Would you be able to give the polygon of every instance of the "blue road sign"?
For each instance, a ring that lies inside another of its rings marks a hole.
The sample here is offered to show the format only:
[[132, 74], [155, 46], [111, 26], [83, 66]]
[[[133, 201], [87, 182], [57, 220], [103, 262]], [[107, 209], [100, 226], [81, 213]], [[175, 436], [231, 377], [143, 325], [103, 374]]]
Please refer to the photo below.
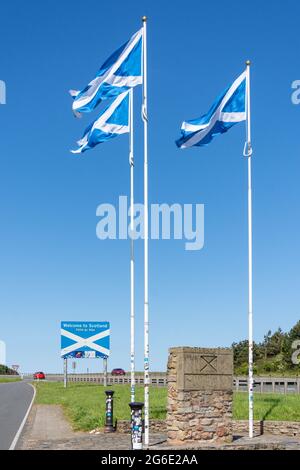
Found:
[[110, 353], [110, 326], [109, 322], [71, 322], [63, 321], [61, 324], [61, 358], [107, 358]]

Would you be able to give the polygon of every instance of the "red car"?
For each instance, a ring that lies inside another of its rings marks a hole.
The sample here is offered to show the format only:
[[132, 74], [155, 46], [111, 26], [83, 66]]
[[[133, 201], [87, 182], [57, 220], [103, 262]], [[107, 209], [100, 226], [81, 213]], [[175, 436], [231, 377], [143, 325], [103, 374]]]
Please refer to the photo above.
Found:
[[117, 375], [121, 376], [125, 375], [125, 371], [121, 368], [116, 368], [111, 371], [111, 375], [117, 376]]
[[35, 379], [42, 380], [40, 379], [45, 379], [45, 375], [44, 373], [40, 371], [41, 372], [37, 372], [33, 374], [33, 378]]

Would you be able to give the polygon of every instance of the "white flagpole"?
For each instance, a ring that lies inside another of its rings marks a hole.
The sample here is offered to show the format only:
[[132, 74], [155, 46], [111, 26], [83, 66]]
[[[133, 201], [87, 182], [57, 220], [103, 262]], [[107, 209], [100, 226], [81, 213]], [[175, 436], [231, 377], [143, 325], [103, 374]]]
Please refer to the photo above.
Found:
[[252, 154], [251, 135], [251, 114], [250, 91], [250, 61], [246, 61], [247, 69], [247, 78], [246, 82], [247, 92], [247, 141], [245, 145], [244, 155], [247, 157], [248, 161], [248, 308], [249, 348], [249, 363], [248, 367], [249, 371], [248, 383], [249, 403], [249, 437], [253, 439], [253, 402], [254, 398], [253, 387], [253, 303], [252, 280], [253, 276], [252, 269], [252, 186], [251, 163]]
[[129, 125], [130, 131], [129, 152], [130, 174], [130, 236], [131, 242], [130, 265], [130, 357], [131, 379], [131, 403], [135, 402], [135, 298], [134, 257], [134, 242], [133, 238], [134, 224], [134, 158], [133, 135], [133, 89], [131, 88], [129, 92]]
[[148, 286], [148, 127], [147, 104], [147, 55], [146, 32], [146, 25], [147, 19], [144, 15], [142, 19], [143, 23], [143, 93], [142, 116], [144, 124], [144, 412], [145, 434], [145, 447], [149, 447], [149, 309]]

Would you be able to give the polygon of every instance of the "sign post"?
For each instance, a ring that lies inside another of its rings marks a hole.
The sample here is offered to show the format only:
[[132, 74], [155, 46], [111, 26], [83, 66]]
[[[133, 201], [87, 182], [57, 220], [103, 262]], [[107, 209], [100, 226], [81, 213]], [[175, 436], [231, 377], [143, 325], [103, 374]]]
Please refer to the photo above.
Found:
[[104, 376], [104, 382], [103, 380], [104, 387], [107, 387], [107, 358], [106, 356], [103, 360], [103, 364]]
[[67, 378], [68, 373], [67, 368], [67, 358], [64, 358], [64, 388], [67, 388], [68, 376]]
[[[61, 321], [61, 356], [64, 361], [64, 388], [66, 388], [68, 380], [67, 363], [68, 358], [76, 359], [99, 358], [103, 358], [104, 372], [104, 386], [107, 387], [107, 359], [110, 353], [110, 326], [109, 322], [79, 322], [74, 322]], [[74, 360], [72, 364], [74, 374], [75, 372], [76, 364]]]

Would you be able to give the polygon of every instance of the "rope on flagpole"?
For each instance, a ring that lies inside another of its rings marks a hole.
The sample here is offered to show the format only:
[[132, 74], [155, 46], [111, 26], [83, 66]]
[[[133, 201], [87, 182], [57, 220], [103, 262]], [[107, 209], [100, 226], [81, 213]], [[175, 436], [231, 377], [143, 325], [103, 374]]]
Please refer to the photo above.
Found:
[[143, 94], [142, 115], [144, 126], [144, 409], [145, 447], [149, 448], [149, 364], [149, 306], [148, 273], [148, 230], [149, 232], [148, 223], [148, 126], [147, 103], [147, 60], [146, 27], [147, 19], [145, 15], [142, 19], [143, 25], [143, 59], [142, 63], [143, 71]]
[[253, 438], [254, 393], [253, 388], [254, 388], [253, 373], [253, 284], [252, 255], [252, 185], [251, 162], [252, 155], [251, 134], [251, 114], [250, 91], [250, 61], [246, 61], [246, 67], [247, 75], [246, 84], [246, 93], [247, 97], [246, 102], [246, 107], [247, 119], [246, 128], [247, 140], [244, 149], [244, 155], [248, 160], [248, 320], [249, 340], [248, 338], [249, 346], [248, 382], [249, 414], [249, 437]]
[[131, 248], [130, 257], [130, 359], [131, 381], [131, 403], [135, 402], [135, 270], [134, 247], [134, 241], [133, 237], [134, 227], [134, 151], [133, 128], [133, 89], [130, 87], [129, 94], [129, 126], [130, 130], [129, 147], [130, 180], [130, 244]]

